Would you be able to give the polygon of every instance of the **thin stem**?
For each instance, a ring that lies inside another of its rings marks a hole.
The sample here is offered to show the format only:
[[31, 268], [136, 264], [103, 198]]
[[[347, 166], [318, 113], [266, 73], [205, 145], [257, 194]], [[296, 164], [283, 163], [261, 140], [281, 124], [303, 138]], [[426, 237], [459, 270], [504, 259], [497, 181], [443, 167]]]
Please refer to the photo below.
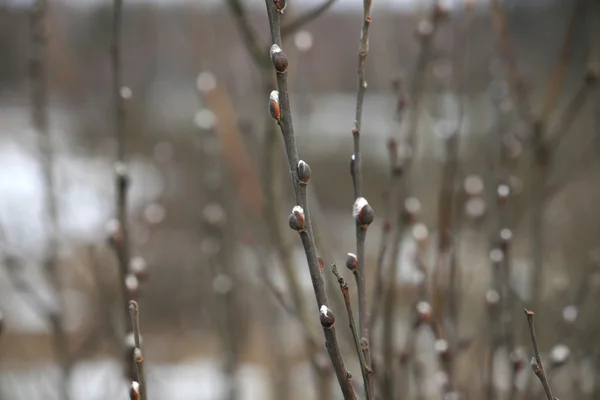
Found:
[[[371, 6], [371, 0], [364, 0], [364, 7], [363, 22], [358, 53], [358, 78], [356, 107], [354, 127], [352, 131], [354, 149], [353, 151], [352, 174], [354, 190], [354, 201], [361, 196], [362, 178], [362, 163], [360, 147], [360, 134], [362, 126], [362, 113], [364, 98], [367, 86], [365, 79], [365, 63], [368, 52], [369, 44], [369, 30], [371, 22], [370, 10]], [[359, 321], [361, 336], [368, 339], [369, 335], [368, 317], [367, 313], [366, 302], [365, 268], [364, 263], [364, 235], [358, 221], [356, 227], [357, 251], [359, 280], [358, 281], [359, 313]]]
[[[114, 0], [113, 7], [112, 39], [110, 48], [113, 104], [114, 132], [116, 143], [115, 186], [115, 202], [118, 225], [118, 229], [115, 236], [114, 246], [118, 261], [120, 280], [120, 285], [125, 321], [125, 330], [128, 334], [132, 328], [129, 316], [129, 308], [128, 301], [130, 296], [126, 285], [129, 263], [129, 245], [127, 215], [127, 191], [129, 183], [129, 177], [125, 161], [125, 100], [121, 92], [121, 72], [121, 41], [123, 0]], [[129, 349], [125, 349], [125, 373], [132, 381], [135, 374], [135, 367]]]
[[367, 366], [362, 347], [353, 312], [349, 293], [349, 289], [343, 277], [338, 272], [336, 264], [332, 264], [332, 272], [337, 279], [345, 304], [349, 320], [349, 324], [353, 337], [361, 368], [365, 390], [366, 399], [369, 400], [373, 399], [371, 391], [368, 388], [370, 382], [369, 375], [372, 375], [372, 370]]
[[321, 14], [328, 10], [335, 2], [337, 0], [326, 0], [321, 4], [299, 16], [289, 23], [282, 25], [281, 32], [282, 38], [286, 38], [288, 36], [293, 34], [304, 27], [307, 24], [318, 18]]
[[140, 386], [140, 392], [141, 400], [148, 400], [143, 364], [143, 357], [141, 347], [141, 338], [139, 324], [139, 307], [136, 301], [132, 300], [129, 303], [129, 310], [135, 347], [134, 354], [134, 361], [136, 365], [137, 373], [137, 381]]
[[[365, 93], [367, 88], [367, 83], [365, 79], [365, 64], [369, 48], [369, 31], [371, 23], [371, 0], [363, 0], [363, 19], [361, 35], [359, 42], [357, 80], [357, 95], [354, 126], [352, 130], [353, 140], [353, 152], [351, 170], [355, 202], [362, 195], [362, 159], [360, 147], [360, 134], [362, 127], [362, 113]], [[366, 271], [365, 264], [365, 243], [367, 230], [357, 219], [356, 224], [357, 268], [355, 273], [357, 284], [359, 327], [361, 340], [364, 344], [364, 357], [367, 367], [371, 369], [371, 357], [369, 348], [370, 334], [367, 301]], [[367, 374], [367, 381], [366, 390], [368, 398], [374, 398], [372, 374]]]
[[[263, 164], [265, 203], [264, 214], [270, 237], [280, 258], [286, 280], [293, 302], [293, 307], [288, 305], [275, 288], [271, 289], [285, 309], [296, 317], [305, 331], [305, 341], [315, 376], [318, 380], [317, 389], [320, 398], [326, 399], [330, 397], [331, 393], [329, 386], [330, 375], [317, 360], [317, 347], [311, 331], [308, 328], [308, 317], [306, 309], [306, 300], [297, 278], [295, 266], [292, 257], [292, 249], [283, 232], [279, 219], [282, 203], [281, 189], [278, 164], [279, 160], [278, 149], [280, 142], [275, 126], [270, 123], [272, 118], [268, 117], [265, 130], [265, 138], [263, 144]], [[266, 47], [259, 38], [249, 21], [241, 0], [227, 0], [246, 47], [261, 75], [263, 94], [266, 98], [276, 84], [276, 80], [271, 71], [271, 66], [268, 62]], [[304, 22], [300, 22], [306, 16], [302, 16], [290, 26], [289, 34], [294, 29], [299, 29]], [[266, 281], [268, 288], [271, 282]], [[313, 14], [313, 18], [317, 18], [317, 14]]]
[[[317, 304], [320, 312], [327, 308], [328, 300], [323, 279], [316, 252], [314, 237], [306, 193], [306, 183], [301, 182], [298, 173], [299, 159], [294, 134], [287, 82], [287, 66], [283, 68], [277, 68], [278, 104], [280, 111], [279, 124], [283, 137], [290, 170], [290, 174], [295, 194], [296, 203], [302, 209], [305, 227], [300, 231], [300, 235], [306, 255], [309, 270]], [[338, 345], [334, 327], [322, 323], [327, 349], [345, 399], [356, 399], [356, 395], [352, 386]], [[282, 49], [281, 27], [280, 14], [275, 3], [271, 0], [265, 0], [269, 22], [272, 43]]]
[[541, 359], [534, 326], [534, 312], [526, 309], [523, 310], [526, 316], [529, 330], [534, 352], [534, 356], [531, 361], [531, 365], [532, 369], [542, 384], [548, 400], [557, 400], [552, 394], [548, 380], [545, 373]]

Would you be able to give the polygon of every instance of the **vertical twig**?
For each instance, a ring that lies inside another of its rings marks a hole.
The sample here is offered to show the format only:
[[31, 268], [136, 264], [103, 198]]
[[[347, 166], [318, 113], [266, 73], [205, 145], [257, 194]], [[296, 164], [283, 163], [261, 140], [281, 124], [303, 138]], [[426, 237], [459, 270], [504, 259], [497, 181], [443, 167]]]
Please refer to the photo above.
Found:
[[133, 359], [136, 365], [136, 369], [137, 381], [139, 385], [140, 400], [148, 400], [143, 364], [143, 357], [141, 347], [141, 337], [139, 325], [139, 307], [137, 302], [132, 299], [129, 303], [129, 310], [132, 328], [133, 336], [135, 347]]
[[[382, 339], [384, 376], [382, 381], [384, 398], [395, 398], [394, 353], [393, 339], [395, 335], [394, 311], [396, 306], [396, 291], [393, 287], [396, 283], [396, 279], [398, 266], [396, 265], [401, 249], [401, 242], [404, 238], [408, 227], [414, 222], [415, 214], [420, 206], [416, 200], [407, 204], [411, 194], [409, 178], [414, 159], [419, 120], [419, 113], [424, 89], [428, 76], [430, 60], [433, 44], [433, 39], [438, 29], [439, 24], [446, 15], [445, 11], [440, 7], [437, 0], [433, 0], [433, 5], [429, 16], [418, 25], [417, 32], [420, 48], [409, 92], [409, 100], [411, 108], [408, 123], [408, 131], [402, 146], [402, 155], [399, 160], [396, 169], [398, 189], [396, 202], [398, 209], [395, 216], [397, 222], [393, 236], [389, 264], [389, 281], [383, 306], [383, 325]], [[398, 115], [402, 110], [404, 100], [398, 97]]]
[[[128, 336], [132, 332], [132, 327], [129, 316], [129, 304], [130, 294], [126, 284], [130, 257], [129, 248], [127, 204], [127, 194], [129, 183], [129, 175], [126, 162], [125, 135], [125, 97], [122, 91], [121, 46], [122, 16], [123, 0], [113, 0], [113, 13], [112, 36], [110, 49], [111, 63], [114, 132], [116, 144], [116, 161], [114, 165], [115, 193], [115, 203], [118, 225], [117, 229], [113, 236], [113, 244], [118, 261], [120, 285], [125, 321], [125, 331]], [[136, 374], [132, 354], [133, 349], [125, 342], [125, 375], [132, 381]]]
[[369, 400], [375, 399], [371, 396], [373, 395], [369, 389], [369, 376], [372, 372], [367, 365], [362, 348], [361, 340], [357, 329], [350, 298], [348, 285], [346, 283], [343, 277], [338, 272], [336, 264], [332, 264], [332, 272], [337, 279], [345, 304], [348, 316], [349, 324], [352, 334], [354, 340], [355, 346], [361, 367], [361, 371], [363, 378], [366, 399]]
[[299, 159], [294, 135], [287, 83], [287, 73], [288, 61], [281, 48], [282, 44], [280, 15], [285, 7], [285, 0], [279, 0], [275, 3], [271, 0], [265, 0], [268, 17], [272, 43], [270, 54], [276, 71], [278, 91], [272, 92], [270, 106], [271, 115], [276, 119], [280, 127], [283, 137], [289, 164], [290, 174], [297, 204], [289, 218], [290, 227], [299, 232], [305, 252], [317, 303], [320, 311], [321, 323], [326, 341], [326, 346], [345, 399], [357, 399], [353, 388], [338, 345], [334, 326], [334, 318], [327, 305], [328, 301], [321, 269], [318, 261], [306, 193], [306, 186], [310, 178], [310, 170], [309, 165]]
[[[279, 166], [278, 148], [281, 140], [277, 133], [275, 126], [271, 122], [271, 118], [267, 117], [262, 153], [264, 162], [263, 167], [265, 202], [264, 214], [270, 237], [280, 258], [286, 281], [297, 313], [304, 326], [308, 326], [308, 319], [305, 298], [298, 280], [292, 256], [292, 249], [284, 234], [279, 219], [279, 214], [282, 208], [282, 198], [279, 175]], [[268, 96], [273, 87], [277, 84], [268, 60], [268, 47], [264, 45], [251, 25], [241, 0], [228, 0], [228, 4], [245, 45], [261, 75], [261, 84], [264, 97]], [[334, 3], [330, 0], [327, 0], [323, 7], [310, 10], [289, 23], [282, 28], [282, 36], [291, 34], [318, 16]], [[322, 370], [318, 363], [312, 362], [314, 373], [318, 380], [317, 389], [320, 398], [327, 399], [331, 394], [328, 383], [329, 375]]]
[[531, 367], [533, 371], [536, 375], [542, 384], [548, 400], [557, 400], [552, 394], [548, 380], [543, 367], [541, 359], [538, 345], [534, 325], [534, 312], [526, 309], [525, 308], [524, 312], [526, 316], [531, 339], [534, 352], [534, 356], [531, 361]]
[[[359, 203], [362, 198], [362, 159], [360, 147], [360, 137], [362, 126], [362, 113], [364, 98], [367, 87], [365, 79], [365, 63], [369, 48], [369, 29], [372, 21], [371, 16], [371, 6], [372, 0], [363, 0], [363, 21], [358, 53], [357, 90], [357, 96], [354, 127], [352, 131], [353, 139], [353, 152], [351, 164], [351, 172], [354, 191], [355, 208], [363, 206]], [[371, 365], [371, 357], [369, 347], [370, 336], [369, 331], [369, 321], [367, 303], [365, 256], [365, 244], [367, 229], [356, 218], [356, 242], [358, 266], [355, 275], [357, 284], [359, 327], [364, 354], [364, 358], [369, 369]], [[372, 374], [367, 374], [367, 384], [366, 389], [369, 398], [373, 398], [374, 392]]]

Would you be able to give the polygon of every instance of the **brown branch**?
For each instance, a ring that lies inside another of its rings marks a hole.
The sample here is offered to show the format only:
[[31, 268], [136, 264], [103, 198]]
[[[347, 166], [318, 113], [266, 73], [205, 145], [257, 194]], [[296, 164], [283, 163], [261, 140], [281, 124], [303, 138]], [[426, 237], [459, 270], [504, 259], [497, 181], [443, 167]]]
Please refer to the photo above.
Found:
[[[369, 348], [370, 334], [367, 301], [366, 270], [365, 265], [365, 244], [367, 228], [371, 221], [366, 224], [361, 223], [357, 214], [366, 206], [372, 215], [372, 210], [361, 194], [362, 190], [362, 159], [360, 147], [360, 134], [362, 127], [362, 112], [367, 83], [365, 79], [365, 63], [369, 48], [369, 31], [371, 23], [371, 0], [363, 0], [363, 20], [358, 52], [357, 95], [354, 127], [352, 131], [354, 148], [351, 163], [351, 172], [354, 191], [354, 209], [356, 221], [356, 238], [357, 260], [358, 264], [355, 273], [357, 285], [359, 325], [361, 340], [364, 344], [364, 356], [367, 367], [371, 368], [371, 357]], [[368, 398], [374, 398], [374, 391], [372, 375], [367, 373], [367, 385], [366, 389]]]
[[[129, 183], [129, 176], [125, 158], [125, 100], [127, 93], [122, 93], [121, 46], [122, 16], [123, 0], [113, 0], [113, 19], [111, 44], [110, 48], [112, 85], [114, 134], [116, 141], [116, 161], [114, 167], [115, 191], [115, 203], [118, 227], [113, 234], [112, 241], [118, 262], [120, 287], [122, 299], [126, 334], [130, 333], [132, 328], [129, 313], [129, 306], [130, 294], [126, 284], [130, 259], [130, 255], [128, 231], [127, 200], [127, 194]], [[135, 367], [130, 349], [125, 342], [125, 374], [132, 381], [135, 375]]]
[[534, 312], [524, 309], [524, 312], [526, 316], [531, 339], [534, 352], [534, 356], [531, 361], [531, 367], [534, 372], [542, 384], [548, 400], [558, 400], [552, 394], [548, 380], [543, 367], [541, 359], [538, 345], [534, 325]]
[[139, 384], [140, 400], [148, 400], [143, 364], [143, 357], [141, 347], [141, 338], [139, 324], [139, 307], [136, 301], [132, 300], [129, 303], [129, 311], [131, 320], [133, 336], [135, 345], [134, 356], [134, 361], [136, 365], [137, 375], [137, 381]]
[[335, 2], [337, 0], [326, 0], [321, 4], [299, 16], [290, 22], [283, 25], [281, 29], [281, 34], [284, 39], [288, 36], [293, 34], [304, 27], [307, 24], [318, 18], [321, 14], [328, 10]]
[[[279, 157], [280, 138], [270, 117], [267, 117], [262, 153], [264, 162], [263, 166], [265, 202], [263, 211], [269, 235], [281, 261], [287, 285], [290, 291], [297, 318], [306, 330], [308, 317], [305, 298], [296, 275], [296, 269], [292, 257], [292, 250], [289, 242], [286, 238], [279, 220], [279, 214], [282, 208], [281, 186], [279, 177], [280, 169], [278, 165]], [[249, 23], [247, 15], [241, 4], [240, 0], [229, 0], [230, 8], [234, 14], [235, 20], [242, 35], [247, 49], [252, 56], [253, 60], [261, 75], [263, 94], [266, 98], [277, 83], [272, 73], [272, 66], [268, 63], [267, 52], [262, 50], [263, 45]], [[313, 367], [315, 377], [319, 380], [318, 389], [319, 397], [325, 399], [330, 397], [329, 373], [322, 368], [322, 364], [317, 362], [315, 348], [307, 338], [307, 349], [311, 355], [311, 363]]]
[[282, 43], [280, 13], [282, 11], [281, 4], [285, 5], [285, 1], [280, 1], [276, 3], [271, 0], [265, 0], [269, 22], [272, 43], [271, 52], [271, 59], [276, 71], [278, 90], [272, 93], [270, 106], [271, 114], [277, 121], [282, 133], [289, 165], [290, 175], [297, 205], [289, 220], [290, 226], [299, 232], [305, 252], [318, 308], [321, 314], [321, 321], [328, 351], [341, 389], [345, 399], [356, 399], [356, 395], [352, 386], [338, 345], [333, 322], [329, 320], [330, 312], [327, 305], [328, 301], [321, 269], [316, 253], [316, 249], [306, 194], [306, 187], [310, 177], [310, 169], [307, 164], [299, 159], [294, 134], [290, 105], [287, 81], [287, 74], [288, 60], [281, 49]]
[[332, 264], [332, 272], [337, 279], [345, 304], [348, 316], [349, 324], [354, 341], [356, 350], [361, 367], [366, 398], [368, 400], [373, 400], [373, 394], [369, 388], [373, 379], [368, 376], [372, 376], [373, 372], [367, 364], [363, 352], [363, 345], [359, 336], [353, 312], [349, 293], [349, 289], [343, 277], [338, 272], [336, 264]]

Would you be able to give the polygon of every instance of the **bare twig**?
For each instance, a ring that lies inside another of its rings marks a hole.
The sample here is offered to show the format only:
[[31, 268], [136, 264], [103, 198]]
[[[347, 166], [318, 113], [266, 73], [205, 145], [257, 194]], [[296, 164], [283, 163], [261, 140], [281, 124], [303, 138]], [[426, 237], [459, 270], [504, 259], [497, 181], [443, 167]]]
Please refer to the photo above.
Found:
[[542, 384], [543, 386], [548, 400], [557, 400], [552, 394], [548, 380], [543, 367], [541, 359], [538, 345], [534, 325], [534, 312], [526, 309], [524, 310], [527, 320], [533, 348], [534, 352], [534, 356], [531, 361], [531, 365], [532, 369]]
[[365, 389], [366, 400], [370, 400], [373, 399], [371, 391], [369, 389], [369, 380], [368, 375], [372, 375], [372, 371], [367, 364], [363, 353], [361, 340], [357, 329], [350, 298], [348, 285], [346, 283], [343, 277], [338, 272], [336, 264], [332, 264], [332, 272], [337, 279], [345, 303], [348, 316], [349, 324], [353, 337], [361, 368]]
[[283, 137], [289, 164], [290, 174], [297, 204], [290, 218], [290, 226], [294, 228], [299, 232], [304, 248], [318, 307], [320, 311], [322, 325], [328, 351], [341, 388], [345, 399], [356, 399], [356, 395], [350, 381], [337, 341], [333, 324], [333, 317], [327, 306], [328, 301], [321, 269], [318, 261], [306, 193], [306, 186], [310, 177], [310, 169], [307, 164], [299, 159], [294, 135], [287, 83], [287, 71], [288, 61], [281, 48], [282, 44], [280, 15], [285, 5], [285, 1], [274, 2], [270, 0], [265, 0], [266, 5], [272, 42], [271, 52], [271, 58], [276, 71], [278, 90], [272, 93], [270, 107], [272, 116], [278, 121]]
[[[355, 214], [360, 210], [356, 208], [364, 206], [358, 202], [365, 199], [361, 195], [362, 179], [362, 160], [360, 146], [360, 137], [362, 126], [362, 113], [364, 98], [367, 86], [365, 79], [365, 63], [369, 48], [369, 31], [371, 23], [371, 6], [372, 0], [363, 0], [363, 21], [358, 53], [357, 94], [354, 128], [352, 130], [354, 147], [351, 164], [351, 172], [354, 191], [354, 200]], [[365, 258], [365, 243], [368, 224], [362, 224], [356, 217], [356, 226], [357, 266], [355, 273], [357, 285], [359, 325], [361, 340], [364, 344], [364, 356], [367, 367], [371, 368], [371, 357], [369, 347], [370, 336], [369, 331], [369, 319], [368, 315]], [[366, 389], [369, 398], [374, 398], [374, 388], [371, 374], [367, 374], [367, 384]]]
[[334, 4], [336, 0], [324, 0], [323, 3], [317, 6], [312, 9], [307, 11], [290, 22], [283, 25], [281, 31], [282, 38], [286, 38], [288, 36], [293, 34], [299, 30], [307, 24], [317, 19], [320, 15], [326, 11]]
[[[308, 316], [305, 297], [301, 289], [292, 257], [292, 247], [283, 232], [279, 217], [282, 206], [282, 197], [278, 166], [279, 161], [278, 152], [281, 138], [277, 135], [276, 127], [271, 123], [271, 118], [267, 116], [262, 154], [264, 162], [263, 167], [265, 202], [264, 213], [269, 235], [279, 256], [286, 280], [293, 302], [295, 310], [302, 325], [306, 328]], [[241, 0], [227, 0], [230, 8], [234, 14], [235, 20], [248, 50], [252, 56], [253, 60], [261, 75], [263, 94], [266, 98], [276, 83], [267, 56], [268, 50], [267, 46], [263, 44], [250, 24]], [[315, 376], [318, 380], [318, 392], [320, 398], [327, 399], [332, 395], [329, 386], [330, 374], [323, 370], [322, 363], [318, 363], [309, 341], [307, 341], [308, 350], [311, 355], [311, 363], [313, 367]], [[296, 29], [300, 29], [303, 24], [310, 21], [303, 19], [307, 16], [300, 16], [297, 21], [289, 25], [288, 35]], [[318, 14], [313, 13], [311, 17], [316, 18]], [[325, 11], [327, 7], [322, 9], [319, 13]]]
[[[383, 381], [383, 398], [395, 398], [394, 352], [393, 339], [395, 335], [394, 311], [396, 306], [396, 290], [394, 290], [398, 268], [397, 263], [401, 248], [401, 242], [404, 238], [408, 228], [413, 224], [416, 210], [414, 206], [420, 207], [416, 199], [407, 204], [412, 192], [408, 178], [413, 164], [419, 120], [419, 115], [423, 92], [428, 77], [429, 67], [434, 38], [440, 23], [445, 17], [447, 13], [438, 5], [438, 0], [434, 0], [430, 15], [418, 25], [417, 34], [420, 44], [419, 52], [409, 92], [409, 99], [411, 108], [408, 120], [409, 125], [407, 134], [402, 145], [403, 153], [398, 162], [397, 197], [395, 201], [398, 208], [395, 217], [397, 222], [392, 241], [392, 248], [390, 253], [388, 287], [383, 307], [383, 323], [382, 344], [384, 357], [382, 370], [386, 372]], [[403, 103], [399, 96], [397, 114], [402, 111]]]
[[143, 357], [141, 347], [141, 338], [139, 326], [139, 307], [136, 301], [132, 300], [129, 303], [129, 311], [131, 320], [134, 343], [135, 343], [134, 357], [134, 361], [136, 365], [137, 373], [137, 381], [139, 384], [140, 400], [147, 400], [148, 398], [143, 366]]
[[[132, 329], [129, 313], [129, 304], [130, 294], [126, 284], [130, 259], [128, 229], [127, 202], [127, 194], [129, 183], [129, 176], [125, 158], [125, 99], [131, 95], [122, 87], [121, 54], [121, 27], [123, 0], [114, 0], [113, 7], [112, 39], [110, 48], [113, 104], [114, 132], [116, 143], [116, 161], [114, 166], [115, 184], [115, 202], [118, 226], [114, 233], [112, 242], [118, 261], [120, 286], [124, 313], [126, 334], [130, 333]], [[136, 373], [130, 347], [125, 343], [125, 373], [132, 381]]]

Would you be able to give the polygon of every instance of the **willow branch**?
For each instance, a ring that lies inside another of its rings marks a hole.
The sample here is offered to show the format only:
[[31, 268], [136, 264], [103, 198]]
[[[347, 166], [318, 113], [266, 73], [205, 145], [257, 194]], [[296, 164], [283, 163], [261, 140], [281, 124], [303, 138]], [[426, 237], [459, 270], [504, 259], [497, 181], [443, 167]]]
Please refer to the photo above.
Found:
[[361, 367], [361, 373], [362, 373], [365, 390], [366, 399], [369, 400], [373, 399], [373, 394], [369, 389], [369, 385], [371, 380], [368, 375], [372, 375], [372, 371], [367, 364], [363, 353], [361, 340], [357, 329], [349, 293], [349, 289], [343, 277], [338, 272], [336, 264], [332, 264], [332, 272], [336, 278], [340, 287], [340, 290], [344, 299], [345, 304], [348, 316], [349, 324], [353, 337], [357, 353]]
[[[110, 49], [112, 84], [114, 133], [116, 141], [116, 160], [114, 168], [115, 190], [115, 205], [118, 223], [118, 227], [113, 234], [113, 244], [118, 261], [120, 285], [125, 322], [126, 333], [130, 333], [132, 328], [129, 313], [129, 301], [130, 295], [126, 283], [130, 258], [129, 249], [127, 206], [127, 194], [129, 183], [129, 178], [125, 155], [125, 99], [122, 92], [121, 47], [122, 16], [123, 0], [113, 0], [113, 15], [112, 36]], [[130, 350], [125, 343], [125, 358], [126, 374], [132, 381], [135, 374], [135, 368]]]
[[534, 312], [526, 309], [525, 308], [524, 312], [526, 316], [531, 339], [534, 352], [534, 356], [531, 361], [531, 367], [534, 372], [542, 384], [548, 400], [557, 400], [552, 394], [548, 380], [543, 367], [541, 359], [534, 326]]
[[282, 38], [286, 38], [288, 36], [293, 34], [303, 28], [307, 24], [318, 18], [322, 14], [330, 8], [334, 4], [336, 0], [324, 0], [323, 3], [317, 6], [312, 9], [307, 11], [290, 22], [282, 26], [281, 31]]
[[143, 364], [143, 357], [141, 347], [141, 337], [139, 325], [139, 307], [136, 301], [132, 300], [129, 303], [129, 311], [131, 320], [133, 336], [135, 345], [134, 356], [134, 361], [136, 365], [137, 373], [137, 382], [139, 383], [141, 400], [148, 400]]
[[[360, 134], [362, 126], [362, 114], [364, 98], [367, 86], [365, 79], [365, 64], [369, 46], [369, 30], [371, 23], [371, 0], [363, 0], [363, 21], [358, 53], [357, 96], [354, 127], [352, 131], [354, 147], [351, 164], [351, 172], [354, 191], [355, 213], [358, 207], [362, 207], [360, 201], [365, 199], [361, 196], [362, 178], [362, 160], [360, 146]], [[367, 227], [356, 218], [356, 238], [357, 260], [358, 264], [355, 273], [357, 285], [359, 324], [361, 339], [365, 343], [364, 356], [367, 366], [371, 367], [371, 359], [369, 347], [370, 334], [369, 333], [366, 282], [365, 255], [365, 244]], [[368, 375], [368, 385], [366, 389], [370, 397], [374, 397], [374, 389], [371, 375]]]
[[338, 345], [333, 322], [328, 319], [331, 314], [328, 308], [328, 301], [321, 269], [318, 260], [306, 194], [306, 186], [310, 177], [310, 169], [305, 162], [300, 161], [295, 141], [288, 90], [287, 75], [288, 61], [282, 50], [281, 25], [280, 17], [285, 1], [274, 2], [270, 0], [265, 0], [269, 22], [272, 43], [271, 52], [271, 58], [276, 71], [278, 91], [272, 93], [270, 107], [272, 116], [278, 121], [283, 137], [290, 170], [290, 175], [297, 205], [290, 217], [290, 226], [294, 228], [299, 232], [305, 252], [314, 292], [321, 318], [321, 322], [328, 352], [345, 399], [356, 399], [356, 395], [350, 381], [347, 370]]

